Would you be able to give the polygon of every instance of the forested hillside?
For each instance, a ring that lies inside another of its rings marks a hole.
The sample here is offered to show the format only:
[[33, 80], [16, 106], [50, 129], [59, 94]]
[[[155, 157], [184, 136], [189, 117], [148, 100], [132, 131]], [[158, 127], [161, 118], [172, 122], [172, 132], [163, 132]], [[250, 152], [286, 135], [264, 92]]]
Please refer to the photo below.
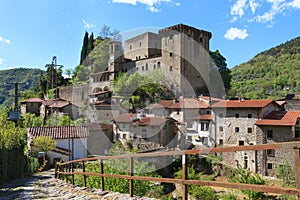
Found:
[[19, 91], [22, 91], [35, 88], [40, 77], [40, 73], [44, 73], [41, 69], [37, 69], [17, 68], [16, 69], [2, 70], [0, 70], [0, 107], [1, 107], [13, 104], [13, 97], [9, 97], [9, 95], [14, 95], [14, 84], [9, 84], [7, 83], [19, 82], [23, 84], [19, 84]]
[[264, 99], [262, 98], [279, 99], [284, 98], [289, 93], [300, 93], [300, 36], [276, 47], [272, 48], [257, 55], [249, 61], [233, 68], [231, 74], [232, 76], [230, 96], [244, 97], [254, 99]]

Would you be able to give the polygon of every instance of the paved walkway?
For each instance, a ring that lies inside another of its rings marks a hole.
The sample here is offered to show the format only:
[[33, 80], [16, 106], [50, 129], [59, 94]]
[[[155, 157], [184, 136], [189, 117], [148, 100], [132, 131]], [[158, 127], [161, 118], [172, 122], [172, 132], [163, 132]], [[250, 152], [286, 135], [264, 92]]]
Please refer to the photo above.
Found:
[[60, 180], [54, 179], [54, 170], [47, 171], [35, 174], [31, 177], [27, 177], [13, 181], [1, 187], [0, 188], [0, 200], [7, 200], [16, 199], [20, 200], [35, 199], [49, 199], [58, 200], [71, 199], [90, 200], [94, 199], [117, 200], [115, 199], [124, 200], [129, 200], [127, 199], [136, 200], [154, 200], [153, 198], [137, 197], [130, 198], [128, 194], [124, 194], [102, 191], [98, 189], [90, 189], [74, 186], [65, 182]]

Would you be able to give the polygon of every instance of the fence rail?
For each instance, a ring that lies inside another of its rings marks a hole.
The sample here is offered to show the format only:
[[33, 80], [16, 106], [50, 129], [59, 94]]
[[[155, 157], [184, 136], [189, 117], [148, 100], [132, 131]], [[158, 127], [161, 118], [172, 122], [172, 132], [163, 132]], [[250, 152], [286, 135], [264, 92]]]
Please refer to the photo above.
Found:
[[[66, 175], [66, 181], [68, 180], [68, 176], [72, 176], [72, 184], [74, 184], [74, 175], [82, 175], [84, 186], [87, 187], [86, 176], [95, 176], [101, 178], [101, 189], [104, 190], [104, 177], [124, 179], [128, 179], [130, 184], [129, 189], [130, 196], [133, 197], [134, 193], [134, 189], [133, 184], [134, 180], [150, 181], [157, 182], [181, 184], [182, 186], [182, 200], [188, 200], [188, 191], [187, 186], [190, 185], [209, 186], [235, 189], [256, 191], [270, 193], [279, 194], [296, 195], [300, 199], [300, 155], [299, 151], [300, 147], [300, 142], [286, 142], [284, 143], [279, 143], [243, 146], [235, 146], [211, 148], [206, 148], [194, 150], [160, 152], [137, 154], [128, 154], [112, 156], [100, 156], [92, 158], [86, 158], [67, 162], [57, 165], [55, 172], [55, 176], [56, 178], [62, 175]], [[224, 152], [245, 151], [254, 151], [274, 149], [280, 149], [287, 146], [292, 149], [290, 150], [295, 152], [295, 162], [296, 184], [297, 188], [289, 188], [248, 184], [213, 181], [192, 180], [188, 180], [187, 175], [187, 156], [189, 155]], [[133, 164], [134, 158], [149, 157], [161, 157], [164, 156], [182, 156], [182, 179], [166, 178], [162, 178], [134, 175]], [[103, 161], [111, 159], [125, 159], [129, 159], [130, 165], [129, 175], [111, 174], [105, 174]], [[84, 163], [88, 161], [100, 161], [100, 173], [86, 172]], [[73, 165], [76, 163], [82, 163], [82, 172], [74, 171]], [[59, 171], [60, 167], [59, 166], [63, 167], [63, 171]]]

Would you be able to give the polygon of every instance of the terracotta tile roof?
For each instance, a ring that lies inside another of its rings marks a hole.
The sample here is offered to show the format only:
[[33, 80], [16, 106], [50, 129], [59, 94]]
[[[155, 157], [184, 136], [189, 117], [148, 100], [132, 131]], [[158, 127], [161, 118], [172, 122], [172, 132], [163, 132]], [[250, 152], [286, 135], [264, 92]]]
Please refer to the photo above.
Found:
[[114, 118], [113, 121], [119, 123], [132, 123], [135, 118], [136, 120], [137, 114], [129, 113], [124, 113], [126, 114], [122, 114]]
[[117, 117], [113, 120], [116, 123], [131, 123], [140, 126], [158, 126], [162, 124], [163, 124], [169, 120], [170, 120], [169, 118], [155, 117], [150, 116], [152, 117], [145, 116], [147, 117], [141, 117], [140, 120], [137, 120], [137, 116], [136, 114], [126, 113], [127, 114], [122, 114]]
[[218, 102], [212, 105], [211, 107], [214, 108], [261, 108], [265, 107], [271, 103], [277, 103], [273, 100], [225, 100]]
[[62, 108], [66, 106], [70, 105], [72, 104], [68, 101], [55, 101], [50, 105], [48, 106], [51, 108]]
[[27, 130], [27, 132], [32, 139], [37, 137], [40, 136], [47, 136], [52, 138], [53, 139], [68, 139], [70, 134], [70, 138], [84, 138], [88, 137], [89, 132], [86, 126], [59, 126], [49, 127], [43, 126], [45, 127], [29, 127]]
[[159, 126], [167, 122], [168, 120], [169, 119], [158, 117], [143, 117], [139, 120], [134, 122], [136, 125], [141, 126]]
[[22, 103], [41, 103], [44, 101], [40, 98], [31, 98], [29, 99], [27, 99], [20, 102]]
[[256, 121], [255, 125], [265, 125], [282, 126], [295, 126], [298, 118], [300, 118], [300, 111], [274, 111], [272, 112], [264, 118]]
[[174, 100], [160, 100], [158, 103], [152, 104], [146, 107], [146, 109], [154, 109], [167, 108], [173, 104], [174, 102]]
[[210, 114], [206, 114], [208, 115], [201, 115], [197, 118], [200, 120], [205, 120], [209, 121], [212, 120], [212, 115]]
[[171, 105], [171, 106], [168, 107], [171, 109], [202, 109], [209, 108], [209, 105], [203, 101], [198, 101], [197, 99], [193, 99], [185, 98], [184, 99], [180, 99], [179, 102], [176, 103]]
[[203, 96], [204, 95], [198, 97], [200, 101], [201, 100], [212, 101], [219, 102], [217, 101], [221, 101], [224, 99], [216, 98], [217, 97]]

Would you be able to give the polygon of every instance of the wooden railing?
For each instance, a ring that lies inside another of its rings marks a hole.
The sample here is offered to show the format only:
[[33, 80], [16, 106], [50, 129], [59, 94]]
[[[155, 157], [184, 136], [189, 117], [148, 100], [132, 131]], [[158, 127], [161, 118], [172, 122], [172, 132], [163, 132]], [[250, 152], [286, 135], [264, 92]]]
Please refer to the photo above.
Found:
[[[211, 186], [216, 187], [229, 188], [243, 190], [247, 190], [278, 194], [295, 195], [300, 199], [300, 152], [299, 154], [300, 146], [300, 142], [289, 142], [287, 143], [279, 143], [243, 146], [235, 146], [211, 148], [199, 149], [195, 150], [175, 151], [159, 152], [139, 154], [128, 154], [112, 156], [97, 156], [99, 157], [80, 159], [58, 164], [55, 171], [55, 177], [57, 178], [62, 177], [59, 175], [65, 175], [67, 182], [70, 175], [73, 186], [74, 184], [74, 176], [75, 174], [83, 176], [83, 183], [86, 188], [87, 186], [87, 182], [86, 180], [87, 176], [93, 176], [100, 177], [101, 189], [104, 190], [105, 180], [104, 182], [104, 177], [112, 178], [129, 179], [129, 193], [132, 198], [134, 194], [134, 180], [139, 180], [165, 183], [182, 184], [182, 200], [188, 200], [188, 185]], [[245, 151], [255, 151], [273, 149], [281, 149], [287, 145], [293, 149], [290, 150], [295, 152], [295, 166], [296, 184], [297, 188], [289, 188], [248, 184], [214, 181], [192, 180], [188, 180], [187, 175], [187, 156], [190, 155], [224, 152]], [[156, 157], [161, 157], [164, 156], [182, 156], [182, 179], [166, 178], [162, 178], [143, 176], [134, 176], [133, 162], [135, 158]], [[129, 159], [130, 166], [129, 175], [111, 174], [105, 174], [103, 161], [111, 159], [125, 159]], [[100, 161], [100, 172], [98, 173], [86, 171], [85, 164], [88, 161]], [[74, 171], [73, 165], [80, 163], [82, 167], [82, 171]]]

